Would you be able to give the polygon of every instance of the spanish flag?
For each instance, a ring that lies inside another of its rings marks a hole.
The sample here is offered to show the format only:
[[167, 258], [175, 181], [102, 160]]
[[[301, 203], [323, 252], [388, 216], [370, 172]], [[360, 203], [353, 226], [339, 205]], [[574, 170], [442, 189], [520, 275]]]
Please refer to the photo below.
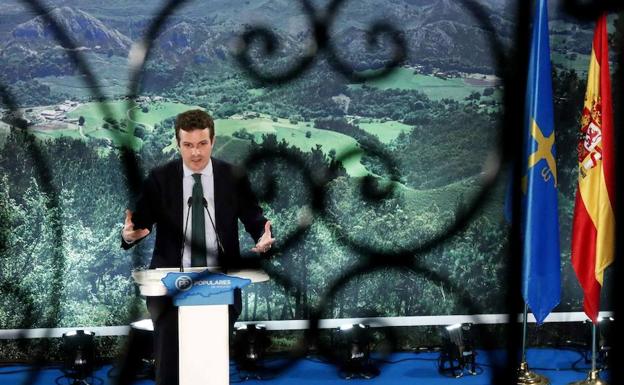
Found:
[[583, 112], [581, 120], [581, 130], [577, 147], [578, 155], [578, 185], [576, 197], [573, 223], [571, 255], [572, 263], [579, 281], [584, 291], [584, 311], [592, 321], [596, 324], [600, 306], [600, 291], [603, 284], [604, 271], [612, 263], [614, 256], [614, 239], [615, 223], [613, 206], [615, 201], [614, 148], [613, 117], [610, 80], [606, 15], [602, 15], [597, 22], [594, 34]]

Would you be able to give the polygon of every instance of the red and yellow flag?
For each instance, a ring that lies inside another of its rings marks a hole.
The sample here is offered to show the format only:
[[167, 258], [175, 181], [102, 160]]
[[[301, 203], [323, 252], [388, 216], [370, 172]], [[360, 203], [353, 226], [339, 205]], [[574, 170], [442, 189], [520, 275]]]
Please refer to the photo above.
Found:
[[579, 173], [573, 223], [571, 256], [574, 269], [584, 292], [584, 311], [596, 324], [600, 307], [600, 291], [603, 284], [604, 271], [614, 260], [614, 241], [615, 227], [614, 210], [615, 194], [613, 117], [610, 80], [606, 15], [602, 15], [597, 22], [594, 34], [581, 127], [578, 145], [578, 161]]

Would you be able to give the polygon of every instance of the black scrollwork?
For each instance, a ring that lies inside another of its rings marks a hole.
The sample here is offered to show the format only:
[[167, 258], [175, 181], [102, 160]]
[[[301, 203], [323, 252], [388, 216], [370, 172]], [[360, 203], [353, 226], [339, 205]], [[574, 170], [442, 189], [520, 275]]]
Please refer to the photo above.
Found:
[[337, 54], [338, 50], [332, 45], [329, 32], [339, 9], [345, 0], [334, 0], [323, 10], [317, 9], [310, 0], [302, 0], [302, 5], [310, 24], [314, 40], [309, 43], [304, 55], [293, 66], [282, 73], [271, 73], [263, 72], [255, 66], [252, 57], [252, 49], [257, 42], [262, 43], [264, 51], [270, 56], [277, 54], [279, 45], [277, 37], [269, 28], [260, 26], [254, 27], [244, 32], [241, 36], [233, 55], [253, 79], [262, 83], [278, 84], [288, 82], [299, 76], [313, 64], [319, 54], [326, 53], [329, 63], [339, 72], [350, 80], [360, 82], [385, 76], [404, 61], [407, 55], [407, 45], [402, 34], [391, 25], [380, 21], [375, 23], [367, 35], [367, 43], [370, 48], [375, 48], [382, 37], [388, 37], [393, 45], [393, 54], [390, 60], [386, 62], [383, 68], [372, 72], [358, 73]]
[[[422, 240], [407, 240], [404, 245], [385, 250], [363, 242], [341, 231], [337, 240], [362, 257], [357, 265], [342, 273], [338, 279], [330, 283], [316, 306], [307, 305], [305, 313], [310, 314], [309, 327], [304, 339], [291, 353], [290, 360], [274, 370], [277, 374], [305, 355], [310, 344], [316, 344], [322, 354], [332, 360], [331, 348], [320, 339], [320, 319], [336, 298], [337, 293], [355, 278], [385, 269], [397, 270], [416, 275], [437, 284], [452, 287], [462, 305], [477, 315], [480, 311], [479, 302], [455, 283], [422, 264], [419, 257], [451, 238], [466, 227], [487, 200], [505, 165], [518, 156], [517, 139], [521, 129], [525, 64], [528, 50], [526, 29], [529, 24], [530, 2], [520, 2], [516, 47], [518, 51], [515, 55], [505, 51], [484, 7], [476, 1], [466, 0], [460, 2], [487, 33], [497, 72], [504, 82], [504, 116], [498, 128], [499, 139], [479, 190], [456, 216], [454, 222], [430, 239]], [[407, 59], [407, 44], [403, 33], [385, 21], [374, 22], [367, 33], [368, 48], [375, 49], [383, 42], [389, 42], [393, 52], [381, 69], [368, 72], [357, 72], [340, 54], [330, 36], [330, 31], [345, 0], [331, 0], [323, 10], [316, 7], [311, 0], [301, 0], [313, 37], [302, 54], [289, 69], [276, 73], [260, 68], [256, 61], [255, 48], [270, 59], [280, 55], [279, 39], [270, 28], [262, 26], [252, 27], [241, 34], [234, 55], [245, 72], [253, 80], [268, 84], [282, 84], [301, 77], [323, 54], [332, 68], [354, 83], [385, 76]], [[281, 236], [279, 244], [263, 259], [245, 258], [247, 267], [263, 267], [275, 283], [289, 292], [302, 285], [284, 272], [277, 270], [271, 262], [276, 258], [282, 258], [308, 231], [313, 219], [319, 218], [328, 226], [338, 229], [339, 218], [327, 210], [327, 187], [335, 170], [310, 170], [302, 160], [286, 152], [251, 153], [242, 165], [252, 172], [261, 161], [286, 162], [298, 168], [309, 190], [311, 216]], [[45, 322], [53, 326], [60, 312], [63, 274], [65, 267], [64, 256], [60, 254], [63, 238], [59, 192], [53, 184], [47, 160], [30, 133], [23, 119], [19, 119], [18, 103], [5, 86], [0, 84], [1, 101], [17, 118], [13, 124], [30, 143], [31, 155], [37, 168], [38, 182], [49, 200], [48, 209], [56, 215], [54, 232], [57, 251], [53, 256], [54, 281], [50, 295], [52, 318]], [[337, 156], [338, 163], [365, 153], [381, 162], [389, 176], [376, 179], [369, 176], [361, 180], [361, 197], [371, 202], [381, 202], [392, 194], [400, 178], [396, 163], [390, 155], [373, 148], [362, 148]], [[140, 92], [142, 75], [154, 41], [167, 21], [186, 1], [169, 0], [164, 4], [142, 38], [134, 47], [139, 57], [132, 66], [128, 88], [129, 105]], [[51, 25], [55, 38], [66, 50], [70, 60], [76, 65], [97, 100], [106, 101], [97, 78], [68, 34], [39, 0], [22, 0], [30, 9]], [[622, 2], [617, 0], [563, 0], [566, 11], [580, 19], [591, 20], [602, 12], [622, 10]], [[515, 250], [508, 268], [507, 311], [513, 317], [518, 311], [520, 253]], [[513, 322], [509, 326], [509, 363], [495, 372], [494, 383], [512, 383], [516, 361], [514, 353], [517, 346], [517, 328]], [[141, 172], [139, 161], [132, 150], [125, 147], [122, 151], [124, 168], [131, 193], [138, 192]], [[18, 297], [26, 306], [31, 320], [33, 310], [27, 294], [4, 282], [0, 286], [0, 292]], [[270, 175], [262, 188], [261, 198], [269, 204], [280, 182]], [[519, 215], [515, 215], [510, 241], [512, 248], [518, 245]], [[99, 103], [102, 116], [114, 116], [107, 103]], [[44, 351], [39, 351], [34, 363], [42, 364]], [[24, 383], [32, 384], [37, 379], [34, 373]]]

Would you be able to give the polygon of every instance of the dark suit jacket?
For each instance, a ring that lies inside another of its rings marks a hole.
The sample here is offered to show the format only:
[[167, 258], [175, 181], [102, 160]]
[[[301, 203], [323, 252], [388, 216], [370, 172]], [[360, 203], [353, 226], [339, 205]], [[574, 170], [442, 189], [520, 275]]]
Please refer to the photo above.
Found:
[[[137, 202], [133, 217], [134, 228], [147, 228], [151, 230], [156, 224], [157, 233], [150, 268], [171, 267], [179, 267], [183, 242], [183, 173], [182, 160], [178, 159], [153, 169], [145, 180], [142, 192]], [[215, 212], [215, 225], [224, 250], [219, 253], [219, 265], [227, 269], [240, 265], [240, 255], [238, 235], [238, 218], [244, 225], [246, 230], [257, 243], [263, 232], [266, 220], [251, 189], [249, 180], [242, 170], [216, 158], [211, 158], [213, 168]], [[128, 244], [122, 240], [122, 248], [128, 249], [138, 242]]]

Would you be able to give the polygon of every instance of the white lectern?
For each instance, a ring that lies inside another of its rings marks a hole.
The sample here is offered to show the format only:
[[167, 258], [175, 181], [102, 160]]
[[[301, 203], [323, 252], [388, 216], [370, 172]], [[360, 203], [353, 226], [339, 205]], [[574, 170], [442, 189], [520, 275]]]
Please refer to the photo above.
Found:
[[216, 269], [202, 267], [200, 268], [186, 268], [182, 274], [178, 268], [171, 268], [136, 271], [131, 274], [139, 287], [142, 296], [156, 296], [171, 295], [174, 299], [174, 303], [178, 308], [179, 332], [179, 385], [229, 385], [229, 336], [228, 307], [233, 301], [233, 289], [244, 287], [250, 283], [267, 281], [269, 277], [265, 272], [256, 270], [228, 271], [228, 275], [222, 274]]

